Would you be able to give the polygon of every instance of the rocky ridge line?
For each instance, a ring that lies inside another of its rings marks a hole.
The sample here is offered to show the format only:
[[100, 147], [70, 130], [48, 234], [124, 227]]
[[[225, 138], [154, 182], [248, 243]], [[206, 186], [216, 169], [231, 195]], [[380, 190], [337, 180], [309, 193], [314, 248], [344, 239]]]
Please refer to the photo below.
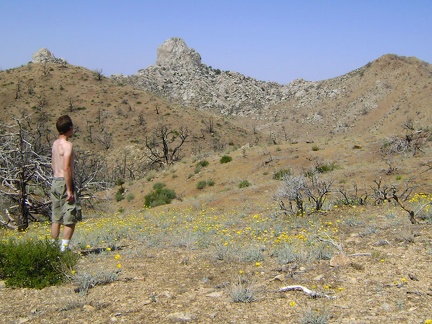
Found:
[[[314, 82], [298, 79], [286, 85], [282, 85], [275, 82], [260, 81], [236, 72], [218, 70], [206, 65], [201, 62], [201, 56], [195, 50], [188, 48], [183, 39], [179, 38], [171, 38], [166, 41], [158, 48], [156, 64], [140, 70], [133, 76], [116, 75], [111, 77], [117, 80], [154, 93], [162, 97], [179, 102], [184, 105], [198, 108], [211, 110], [222, 114], [242, 116], [254, 115], [275, 104], [297, 96], [301, 96], [318, 87], [321, 82]], [[329, 91], [329, 95], [334, 95], [334, 91]]]

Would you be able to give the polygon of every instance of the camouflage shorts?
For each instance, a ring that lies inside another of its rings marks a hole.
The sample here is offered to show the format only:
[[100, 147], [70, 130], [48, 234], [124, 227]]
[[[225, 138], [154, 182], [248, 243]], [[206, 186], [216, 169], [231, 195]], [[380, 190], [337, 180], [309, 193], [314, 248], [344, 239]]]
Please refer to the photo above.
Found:
[[66, 184], [64, 178], [54, 178], [52, 184], [51, 189], [52, 211], [52, 219], [51, 219], [53, 223], [60, 223], [66, 225], [76, 224], [77, 222], [82, 220], [82, 216], [81, 207], [78, 198], [76, 194], [76, 190], [74, 190], [75, 201], [71, 203], [66, 201], [67, 196], [66, 189]]

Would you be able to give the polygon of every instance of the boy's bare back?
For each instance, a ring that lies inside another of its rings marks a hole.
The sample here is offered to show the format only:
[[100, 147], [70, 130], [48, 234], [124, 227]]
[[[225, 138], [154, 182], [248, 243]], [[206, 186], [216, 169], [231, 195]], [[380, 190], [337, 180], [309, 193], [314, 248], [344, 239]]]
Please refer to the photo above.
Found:
[[54, 177], [65, 177], [65, 172], [69, 171], [71, 176], [73, 176], [73, 158], [74, 160], [73, 151], [73, 146], [71, 142], [64, 138], [60, 137], [53, 143], [52, 150], [52, 168]]

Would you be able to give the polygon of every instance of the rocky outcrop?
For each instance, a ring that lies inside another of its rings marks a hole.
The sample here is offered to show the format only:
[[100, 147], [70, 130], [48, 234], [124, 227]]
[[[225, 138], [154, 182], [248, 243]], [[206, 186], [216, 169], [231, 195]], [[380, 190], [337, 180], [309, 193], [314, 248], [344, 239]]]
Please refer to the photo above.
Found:
[[168, 99], [179, 102], [185, 105], [199, 108], [212, 110], [222, 114], [243, 116], [260, 113], [268, 107], [284, 100], [300, 92], [315, 86], [315, 83], [302, 80], [297, 80], [291, 84], [285, 86], [274, 82], [266, 82], [247, 77], [237, 72], [217, 70], [202, 63], [200, 54], [193, 49], [187, 47], [186, 43], [180, 38], [171, 38], [163, 43], [157, 50], [157, 57], [156, 64], [138, 71], [137, 75], [129, 76], [111, 76], [122, 82], [130, 83], [137, 87], [142, 88]]
[[45, 48], [44, 48], [37, 50], [32, 56], [32, 62], [35, 63], [54, 63], [64, 65], [68, 64], [66, 60], [61, 58], [56, 58], [52, 52]]

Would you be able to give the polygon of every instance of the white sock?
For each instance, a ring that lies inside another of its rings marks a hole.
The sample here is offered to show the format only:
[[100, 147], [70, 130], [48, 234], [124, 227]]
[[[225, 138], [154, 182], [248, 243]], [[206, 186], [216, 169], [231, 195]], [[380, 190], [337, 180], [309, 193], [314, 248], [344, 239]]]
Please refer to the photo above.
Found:
[[60, 250], [62, 251], [66, 251], [64, 250], [68, 249], [69, 244], [70, 240], [64, 239], [63, 238], [61, 243]]

